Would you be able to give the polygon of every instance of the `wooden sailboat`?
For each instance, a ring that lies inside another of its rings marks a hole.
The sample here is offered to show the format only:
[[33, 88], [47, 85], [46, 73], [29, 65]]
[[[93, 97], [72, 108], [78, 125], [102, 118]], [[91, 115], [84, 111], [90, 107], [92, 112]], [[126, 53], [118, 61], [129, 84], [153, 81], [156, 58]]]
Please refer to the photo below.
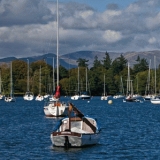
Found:
[[5, 101], [8, 102], [15, 102], [16, 100], [15, 96], [14, 98], [13, 90], [13, 86], [12, 73], [12, 61], [10, 64], [10, 95], [7, 97], [5, 97]]
[[39, 73], [40, 71], [39, 76], [39, 94], [37, 95], [35, 100], [38, 101], [43, 101], [44, 98], [41, 94], [41, 65], [40, 68]]
[[108, 98], [107, 94], [106, 96], [105, 83], [105, 73], [104, 76], [104, 90], [103, 88], [104, 91], [102, 97], [101, 95], [101, 100], [107, 100]]
[[[82, 113], [71, 103], [69, 103], [69, 113], [68, 117], [64, 118], [60, 120], [59, 121], [51, 134], [51, 139], [53, 146], [64, 147], [64, 148], [77, 147], [83, 147], [91, 145], [94, 145], [98, 143], [100, 138], [100, 129], [97, 120], [93, 118], [86, 116]], [[71, 115], [71, 113], [72, 112], [75, 114]]]
[[44, 112], [47, 117], [55, 117], [66, 116], [67, 114], [68, 109], [68, 105], [66, 103], [62, 102], [59, 100], [60, 96], [60, 92], [59, 79], [59, 26], [58, 11], [58, 0], [57, 1], [57, 84], [56, 93], [54, 95], [54, 101], [46, 101], [44, 107]]
[[27, 67], [28, 65], [27, 70], [27, 91], [23, 97], [24, 100], [30, 101], [34, 99], [34, 95], [33, 92], [30, 92], [29, 83], [29, 59], [27, 59], [28, 62], [27, 65], [28, 63]]

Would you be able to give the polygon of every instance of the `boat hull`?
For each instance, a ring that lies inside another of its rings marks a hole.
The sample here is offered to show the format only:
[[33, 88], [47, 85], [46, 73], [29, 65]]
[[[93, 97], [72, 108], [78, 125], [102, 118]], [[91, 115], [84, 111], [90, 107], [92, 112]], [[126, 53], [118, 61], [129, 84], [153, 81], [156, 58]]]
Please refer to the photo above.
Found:
[[107, 96], [103, 96], [102, 95], [101, 100], [107, 100], [109, 98]]
[[112, 97], [115, 99], [124, 99], [126, 97], [122, 95], [116, 95]]
[[37, 96], [35, 100], [38, 101], [43, 101], [44, 99], [44, 97], [42, 96]]
[[72, 100], [76, 100], [80, 99], [80, 96], [79, 95], [75, 95], [71, 97]]
[[68, 113], [68, 106], [64, 103], [62, 103], [58, 102], [60, 103], [52, 102], [48, 104], [49, 105], [44, 106], [44, 112], [45, 116], [50, 117], [62, 117], [67, 115]]
[[32, 94], [33, 93], [27, 92], [26, 93], [23, 97], [24, 100], [31, 101], [34, 99], [34, 95]]
[[81, 134], [73, 132], [55, 132], [57, 133], [52, 133], [51, 135], [51, 139], [53, 146], [62, 147], [66, 147], [67, 142], [69, 145], [69, 147], [82, 147], [86, 146], [93, 145], [97, 144], [99, 142], [99, 138], [100, 138], [99, 134]]
[[160, 104], [160, 98], [153, 98], [155, 99], [151, 99], [151, 103], [154, 104]]
[[8, 102], [15, 102], [16, 101], [15, 97], [5, 97], [5, 101]]
[[80, 99], [90, 99], [90, 95], [82, 95], [81, 94]]
[[4, 95], [0, 95], [0, 100], [4, 100]]

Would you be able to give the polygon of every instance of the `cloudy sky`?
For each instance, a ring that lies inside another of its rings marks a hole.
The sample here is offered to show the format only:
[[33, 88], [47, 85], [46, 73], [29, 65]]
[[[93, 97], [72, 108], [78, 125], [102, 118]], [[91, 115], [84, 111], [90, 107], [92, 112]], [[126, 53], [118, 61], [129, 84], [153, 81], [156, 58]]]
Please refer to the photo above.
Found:
[[[160, 0], [80, 0], [59, 0], [59, 54], [61, 55], [72, 52], [84, 50], [124, 52], [131, 51], [141, 51], [160, 50]], [[14, 56], [18, 58], [32, 56], [42, 55], [46, 53], [56, 53], [56, 0], [0, 0], [0, 58]]]

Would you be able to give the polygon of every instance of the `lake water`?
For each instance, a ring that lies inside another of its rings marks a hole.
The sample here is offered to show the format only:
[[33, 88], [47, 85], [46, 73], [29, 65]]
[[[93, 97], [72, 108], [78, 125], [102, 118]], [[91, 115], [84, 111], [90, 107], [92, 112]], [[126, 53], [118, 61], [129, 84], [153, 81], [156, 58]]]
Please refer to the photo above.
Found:
[[[52, 147], [50, 135], [54, 126], [59, 119], [57, 118], [46, 118], [43, 111], [44, 102], [30, 101], [24, 101], [20, 96], [15, 103], [8, 103], [0, 100], [0, 160], [42, 160], [53, 159], [70, 160], [101, 159], [124, 160], [133, 159], [142, 160], [151, 159], [155, 160], [160, 159], [160, 105], [155, 105], [146, 101], [143, 103], [136, 102], [130, 103], [125, 103], [120, 100], [113, 100], [113, 104], [108, 104], [108, 101], [101, 101], [99, 97], [94, 97], [89, 101], [86, 100], [72, 101], [82, 113], [97, 118], [101, 127], [101, 137], [99, 143], [94, 146], [82, 148], [71, 148], [67, 150], [63, 148]], [[63, 96], [62, 101], [71, 102], [70, 98], [64, 98]]]

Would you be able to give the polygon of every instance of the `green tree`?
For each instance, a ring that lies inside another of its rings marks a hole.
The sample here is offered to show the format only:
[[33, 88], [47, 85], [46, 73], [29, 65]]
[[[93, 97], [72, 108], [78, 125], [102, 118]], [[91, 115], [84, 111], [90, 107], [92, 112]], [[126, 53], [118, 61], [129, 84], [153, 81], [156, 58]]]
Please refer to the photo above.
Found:
[[99, 67], [102, 67], [101, 61], [99, 59], [98, 61], [98, 56], [95, 56], [94, 58], [93, 67], [90, 69], [92, 70]]
[[104, 68], [108, 70], [111, 66], [112, 61], [110, 57], [108, 52], [106, 50], [105, 57], [103, 59], [105, 60], [102, 60]]
[[147, 70], [148, 70], [149, 66], [149, 65], [146, 59], [144, 58], [140, 59], [140, 57], [138, 56], [136, 61], [139, 63], [135, 64], [134, 63], [133, 70], [135, 74], [139, 72], [141, 72]]
[[90, 61], [85, 59], [80, 58], [75, 62], [78, 62], [78, 67], [88, 67], [88, 66], [87, 62]]
[[123, 55], [121, 55], [121, 56], [115, 59], [112, 64], [112, 67], [114, 75], [118, 74], [125, 68], [127, 64], [127, 60], [125, 59]]

